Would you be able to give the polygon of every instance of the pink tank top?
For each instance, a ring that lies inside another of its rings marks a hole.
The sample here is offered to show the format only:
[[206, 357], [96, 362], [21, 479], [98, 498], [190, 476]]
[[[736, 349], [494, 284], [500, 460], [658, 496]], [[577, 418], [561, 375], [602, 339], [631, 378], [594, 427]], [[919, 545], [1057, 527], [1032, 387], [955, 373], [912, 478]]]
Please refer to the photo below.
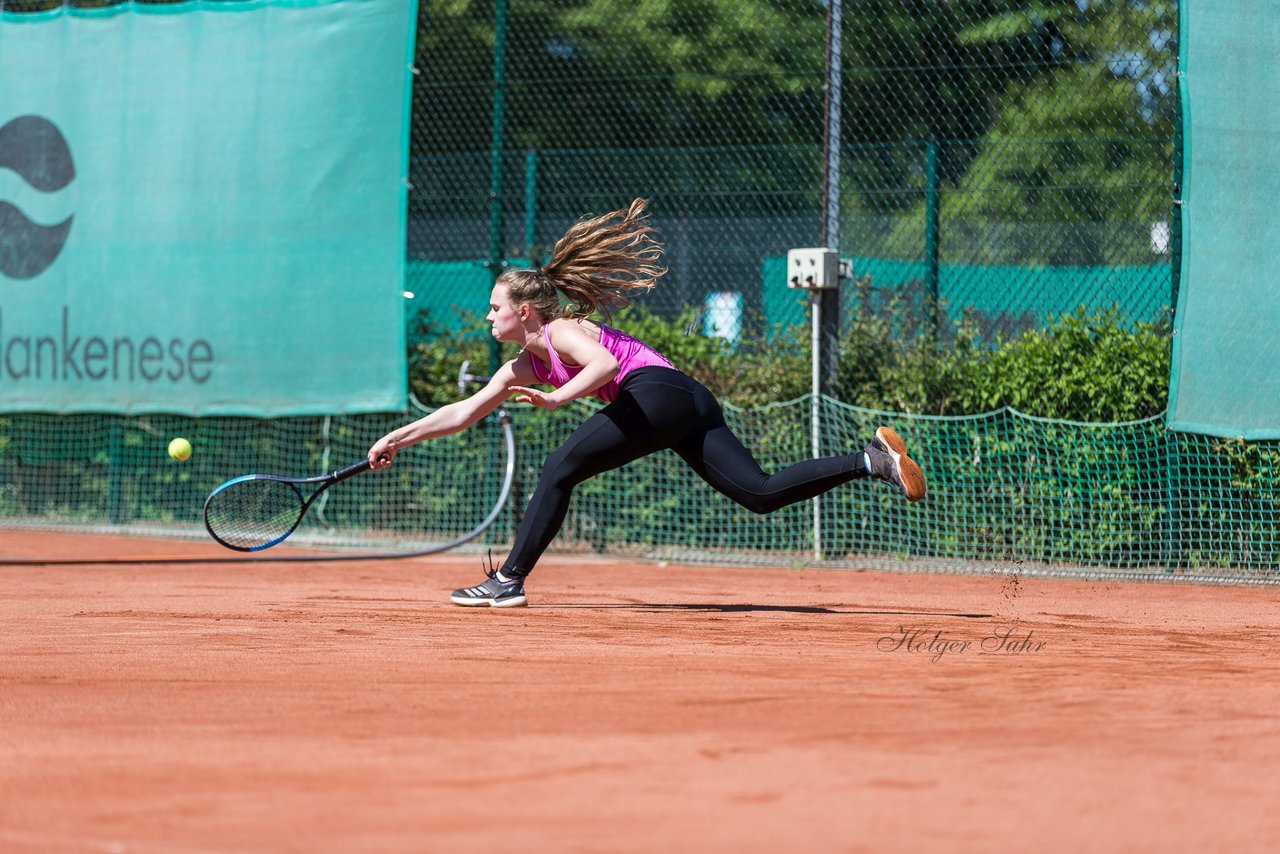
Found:
[[[627, 374], [639, 368], [651, 366], [674, 367], [670, 361], [643, 342], [608, 326], [600, 325], [600, 344], [617, 359], [619, 366], [618, 375], [594, 392], [594, 396], [606, 402], [612, 402], [617, 399], [622, 381]], [[530, 363], [539, 382], [559, 388], [579, 373], [582, 366], [567, 366], [559, 358], [552, 343], [549, 324], [542, 329], [551, 366], [531, 354]]]

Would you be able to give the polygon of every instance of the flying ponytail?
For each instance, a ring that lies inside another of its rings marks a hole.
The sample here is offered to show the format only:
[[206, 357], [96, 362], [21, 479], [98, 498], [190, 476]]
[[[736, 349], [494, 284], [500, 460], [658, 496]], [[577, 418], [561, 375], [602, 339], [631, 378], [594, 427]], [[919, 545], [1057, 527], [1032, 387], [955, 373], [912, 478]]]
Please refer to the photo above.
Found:
[[[652, 289], [666, 271], [660, 264], [663, 248], [653, 237], [655, 231], [648, 221], [645, 199], [635, 199], [629, 207], [576, 222], [555, 245], [550, 259], [543, 267], [530, 270], [508, 270], [499, 279], [507, 284], [511, 304], [526, 302], [547, 322], [559, 316], [580, 320], [597, 313], [608, 319], [613, 312], [630, 304], [630, 293]], [[569, 303], [561, 308], [561, 294]]]

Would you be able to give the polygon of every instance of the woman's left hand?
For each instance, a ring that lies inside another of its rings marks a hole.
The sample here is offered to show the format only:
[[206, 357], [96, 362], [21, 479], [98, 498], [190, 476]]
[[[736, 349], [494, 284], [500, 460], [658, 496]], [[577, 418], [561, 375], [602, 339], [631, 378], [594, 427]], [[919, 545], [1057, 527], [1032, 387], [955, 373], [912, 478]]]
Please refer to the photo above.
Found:
[[520, 386], [509, 386], [508, 390], [516, 394], [515, 401], [519, 403], [528, 403], [537, 407], [552, 410], [562, 404], [550, 394], [532, 388]]

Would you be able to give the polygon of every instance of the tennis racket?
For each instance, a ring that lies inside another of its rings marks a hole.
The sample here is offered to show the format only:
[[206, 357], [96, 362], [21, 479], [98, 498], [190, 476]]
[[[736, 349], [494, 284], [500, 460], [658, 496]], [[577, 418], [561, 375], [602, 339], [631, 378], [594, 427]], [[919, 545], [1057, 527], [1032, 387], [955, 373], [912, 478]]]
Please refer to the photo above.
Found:
[[[237, 551], [254, 552], [274, 546], [288, 537], [298, 526], [315, 499], [329, 487], [369, 470], [371, 466], [367, 459], [346, 468], [324, 475], [308, 478], [292, 478], [273, 475], [253, 474], [233, 478], [220, 485], [206, 499], [204, 507], [204, 524], [210, 535], [223, 546]], [[302, 487], [316, 486], [309, 496], [304, 498]]]

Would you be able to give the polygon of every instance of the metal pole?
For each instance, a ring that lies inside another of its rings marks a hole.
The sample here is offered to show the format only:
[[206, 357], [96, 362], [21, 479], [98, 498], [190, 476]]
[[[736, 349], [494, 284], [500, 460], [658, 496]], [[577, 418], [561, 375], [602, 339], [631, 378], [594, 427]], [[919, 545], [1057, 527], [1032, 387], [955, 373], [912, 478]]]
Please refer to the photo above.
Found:
[[[1186, 41], [1180, 40], [1178, 51], [1178, 70], [1176, 74], [1172, 202], [1170, 212], [1170, 237], [1169, 250], [1171, 270], [1170, 319], [1172, 334], [1176, 335], [1182, 318], [1177, 313], [1181, 287], [1181, 271], [1183, 256], [1183, 223], [1186, 200], [1184, 189], [1185, 169], [1185, 146], [1184, 131], [1186, 86]], [[1178, 479], [1181, 464], [1178, 435], [1166, 431], [1166, 457], [1165, 490], [1166, 509], [1164, 563], [1166, 572], [1174, 572], [1182, 564], [1179, 511], [1181, 492]], [[1178, 33], [1187, 33], [1186, 2], [1178, 7]]]
[[[820, 355], [821, 351], [822, 303], [825, 289], [809, 289], [811, 308], [811, 351], [813, 355], [811, 378], [811, 445], [813, 457], [818, 458], [821, 453], [821, 405], [822, 373]], [[813, 525], [814, 557], [817, 562], [823, 560], [821, 503], [820, 495], [813, 498]]]
[[932, 140], [927, 144], [926, 167], [925, 249], [926, 271], [926, 288], [931, 303], [928, 308], [935, 337], [940, 334], [939, 280], [940, 264], [939, 233], [940, 235], [938, 144], [936, 140]]
[[524, 238], [526, 258], [531, 266], [538, 266], [541, 262], [541, 256], [536, 243], [537, 235], [537, 218], [538, 162], [537, 149], [530, 147], [526, 153], [525, 186], [525, 211]]
[[[502, 200], [506, 77], [505, 72], [505, 62], [507, 27], [507, 0], [496, 0], [495, 11], [495, 29], [491, 142], [490, 220], [488, 268], [491, 274], [491, 281], [496, 281], [503, 271], [504, 253], [504, 225]], [[498, 370], [501, 363], [501, 347], [495, 339], [490, 340], [489, 371], [491, 375]]]
[[[825, 109], [823, 152], [825, 166], [823, 180], [822, 242], [826, 248], [839, 251], [840, 231], [841, 88], [842, 0], [829, 0], [827, 9]], [[817, 290], [811, 297], [813, 332], [812, 338], [813, 382], [811, 421], [813, 458], [822, 457], [821, 428], [822, 395], [829, 391], [835, 375], [840, 321], [840, 288]], [[823, 560], [821, 496], [813, 498], [813, 535], [815, 561]]]
[[127, 491], [125, 487], [126, 464], [123, 428], [119, 417], [112, 417], [109, 423], [108, 442], [108, 485], [107, 508], [111, 523], [118, 525], [123, 524], [127, 518], [125, 503]]
[[822, 224], [824, 244], [827, 248], [837, 250], [840, 233], [840, 199], [839, 192], [841, 136], [841, 35], [842, 7], [841, 0], [829, 0], [827, 20], [827, 47], [826, 58], [824, 155], [825, 167], [823, 182], [824, 206]]
[[[822, 220], [822, 239], [824, 247], [839, 253], [841, 232], [840, 198], [842, 137], [841, 102], [842, 80], [842, 0], [829, 0], [828, 9], [825, 102], [824, 161], [823, 194], [825, 203]], [[840, 293], [838, 287], [823, 290], [822, 340], [825, 348], [822, 363], [822, 392], [828, 393], [835, 375], [840, 318]]]

